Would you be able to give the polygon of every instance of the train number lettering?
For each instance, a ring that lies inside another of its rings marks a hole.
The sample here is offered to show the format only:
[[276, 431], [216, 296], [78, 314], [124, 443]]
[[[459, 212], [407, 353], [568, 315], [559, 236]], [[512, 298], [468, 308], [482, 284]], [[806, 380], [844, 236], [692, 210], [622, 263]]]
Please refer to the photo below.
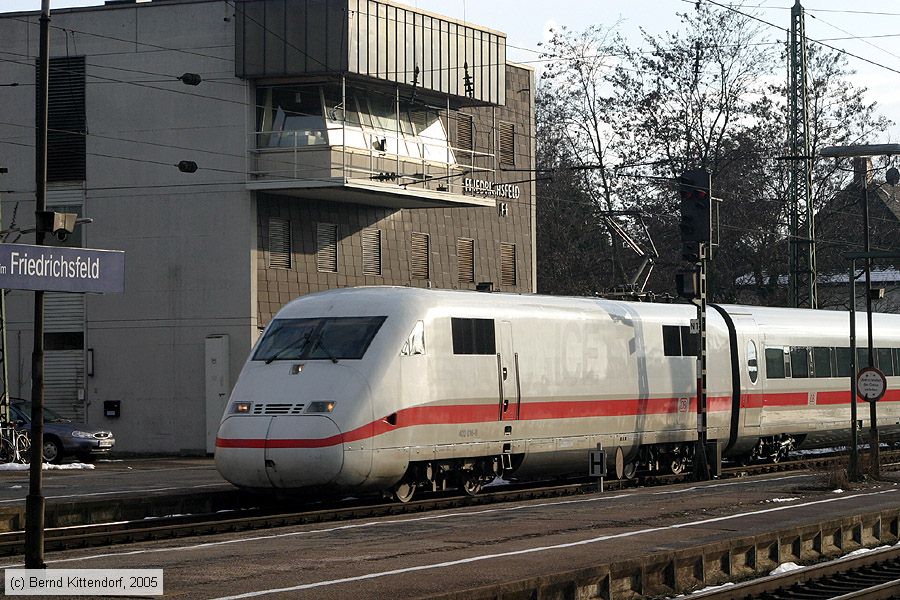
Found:
[[478, 437], [478, 429], [463, 429], [459, 431], [459, 438], [473, 438]]
[[682, 397], [678, 399], [678, 413], [687, 413], [689, 408], [689, 398]]

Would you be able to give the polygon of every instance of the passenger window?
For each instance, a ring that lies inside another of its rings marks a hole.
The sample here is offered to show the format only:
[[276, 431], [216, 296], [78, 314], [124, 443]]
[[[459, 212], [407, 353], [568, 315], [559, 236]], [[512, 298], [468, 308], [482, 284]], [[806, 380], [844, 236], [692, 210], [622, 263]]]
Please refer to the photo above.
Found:
[[755, 342], [748, 339], [746, 352], [747, 354], [747, 364], [748, 374], [751, 384], [756, 384], [758, 377], [758, 363], [757, 348]]
[[834, 349], [835, 351], [835, 356], [836, 376], [841, 377], [851, 377], [850, 356], [850, 348], [845, 348], [839, 347]]
[[[867, 347], [857, 347], [857, 363], [856, 365], [857, 371], [865, 367], [869, 366], [869, 353]], [[873, 358], [873, 367], [874, 365], [874, 356]]]
[[678, 326], [662, 325], [664, 356], [681, 356], [681, 340], [680, 329]]
[[401, 355], [407, 356], [414, 355], [425, 355], [424, 325], [424, 321], [418, 321], [409, 335], [401, 351]]
[[832, 355], [831, 348], [825, 347], [815, 347], [813, 350], [813, 356], [814, 376], [817, 378], [825, 378], [832, 377]]
[[495, 331], [493, 319], [451, 318], [453, 349], [454, 354], [483, 355], [496, 354]]
[[892, 352], [890, 348], [880, 348], [876, 350], [878, 360], [878, 368], [887, 376], [893, 376], [895, 372], [893, 368], [892, 357]]
[[809, 378], [809, 349], [805, 347], [792, 347], [790, 351], [791, 377], [796, 378]]
[[765, 352], [767, 378], [785, 378], [786, 376], [784, 351], [782, 347], [771, 348], [766, 347]]

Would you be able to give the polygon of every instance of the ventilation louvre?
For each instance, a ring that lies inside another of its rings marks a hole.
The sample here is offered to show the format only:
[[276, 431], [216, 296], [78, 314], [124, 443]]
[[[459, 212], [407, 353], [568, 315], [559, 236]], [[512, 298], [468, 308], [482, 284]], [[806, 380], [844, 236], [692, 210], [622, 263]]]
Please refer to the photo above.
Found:
[[500, 281], [502, 286], [507, 287], [511, 287], [517, 285], [516, 268], [516, 244], [500, 243]]
[[316, 258], [317, 270], [321, 272], [337, 272], [338, 268], [338, 254], [337, 250], [338, 228], [336, 224], [322, 223], [317, 223], [317, 253]]
[[292, 265], [291, 256], [291, 229], [289, 220], [280, 218], [270, 218], [268, 232], [269, 267], [273, 268], [290, 269]]
[[410, 268], [410, 273], [412, 278], [423, 279], [428, 279], [430, 274], [429, 269], [429, 262], [430, 244], [429, 235], [424, 233], [413, 232], [411, 239]]
[[373, 276], [382, 276], [382, 253], [381, 230], [377, 229], [362, 229], [362, 248], [363, 274]]
[[470, 284], [475, 282], [474, 271], [474, 239], [458, 238], [457, 243], [458, 271], [458, 283], [465, 284]]

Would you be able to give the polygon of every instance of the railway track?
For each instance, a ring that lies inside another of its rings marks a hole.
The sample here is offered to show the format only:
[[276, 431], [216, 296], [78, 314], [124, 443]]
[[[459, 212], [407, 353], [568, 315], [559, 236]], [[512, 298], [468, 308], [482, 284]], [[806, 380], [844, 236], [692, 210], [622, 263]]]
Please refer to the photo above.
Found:
[[868, 600], [891, 599], [900, 597], [900, 548], [896, 547], [876, 550], [857, 556], [851, 556], [780, 575], [768, 577], [706, 593], [692, 595], [699, 600], [812, 600], [841, 599]]
[[[512, 484], [487, 488], [475, 497], [442, 494], [403, 504], [395, 502], [376, 502], [357, 500], [350, 502], [318, 503], [295, 506], [288, 512], [283, 511], [283, 505], [209, 514], [182, 515], [142, 520], [45, 529], [45, 550], [53, 551], [244, 531], [364, 518], [371, 518], [508, 502], [553, 498], [594, 492], [598, 489], [596, 480], [577, 480], [538, 487], [533, 484]], [[833, 468], [846, 459], [840, 455], [810, 457], [778, 463], [724, 468], [720, 477], [730, 478], [792, 470]], [[691, 473], [624, 481], [608, 481], [605, 487], [611, 491], [634, 485], [664, 485], [691, 480]], [[15, 556], [24, 554], [24, 531], [0, 534], [0, 556]], [[885, 462], [899, 458], [900, 452], [882, 452]]]

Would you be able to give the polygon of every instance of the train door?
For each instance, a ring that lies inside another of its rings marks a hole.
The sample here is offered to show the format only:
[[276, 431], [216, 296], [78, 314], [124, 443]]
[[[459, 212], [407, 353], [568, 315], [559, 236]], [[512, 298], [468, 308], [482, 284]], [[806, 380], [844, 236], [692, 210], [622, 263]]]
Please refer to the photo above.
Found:
[[515, 420], [519, 418], [520, 402], [520, 391], [518, 373], [518, 354], [514, 353], [511, 326], [509, 321], [499, 321], [499, 351], [497, 355], [499, 387], [499, 420]]
[[750, 315], [733, 315], [734, 322], [738, 333], [738, 338], [736, 351], [738, 355], [737, 367], [740, 374], [740, 407], [743, 427], [759, 427], [762, 411], [763, 383], [760, 365], [763, 359], [764, 348], [755, 318]]

